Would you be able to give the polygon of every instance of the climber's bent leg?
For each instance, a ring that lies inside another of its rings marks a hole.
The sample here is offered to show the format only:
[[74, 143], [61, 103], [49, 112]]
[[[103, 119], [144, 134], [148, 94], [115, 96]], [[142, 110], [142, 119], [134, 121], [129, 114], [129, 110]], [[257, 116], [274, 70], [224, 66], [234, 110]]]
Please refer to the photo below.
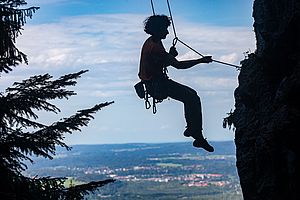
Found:
[[176, 82], [172, 80], [168, 80], [168, 95], [169, 97], [184, 103], [184, 110], [187, 126], [188, 131], [189, 129], [189, 136], [191, 136], [195, 138], [203, 138], [202, 133], [202, 119], [201, 104], [200, 97], [198, 96], [196, 91], [189, 87]]

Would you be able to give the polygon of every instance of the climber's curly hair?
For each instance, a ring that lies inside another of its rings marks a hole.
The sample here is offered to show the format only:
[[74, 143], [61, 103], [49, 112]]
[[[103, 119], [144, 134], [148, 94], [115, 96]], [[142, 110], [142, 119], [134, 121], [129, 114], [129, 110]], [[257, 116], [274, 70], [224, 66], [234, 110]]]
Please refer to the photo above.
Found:
[[144, 20], [144, 31], [148, 34], [152, 35], [156, 33], [161, 30], [161, 27], [166, 27], [170, 26], [171, 22], [169, 17], [165, 15], [152, 15]]

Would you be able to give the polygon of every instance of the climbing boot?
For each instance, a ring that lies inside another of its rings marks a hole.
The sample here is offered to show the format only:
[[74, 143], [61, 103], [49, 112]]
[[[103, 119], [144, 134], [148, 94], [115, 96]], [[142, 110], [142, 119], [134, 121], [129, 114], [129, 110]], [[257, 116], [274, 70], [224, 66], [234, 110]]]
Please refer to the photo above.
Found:
[[206, 139], [202, 138], [198, 139], [195, 139], [194, 143], [193, 141], [193, 146], [198, 148], [202, 148], [209, 152], [213, 152], [214, 150], [214, 148], [208, 143]]

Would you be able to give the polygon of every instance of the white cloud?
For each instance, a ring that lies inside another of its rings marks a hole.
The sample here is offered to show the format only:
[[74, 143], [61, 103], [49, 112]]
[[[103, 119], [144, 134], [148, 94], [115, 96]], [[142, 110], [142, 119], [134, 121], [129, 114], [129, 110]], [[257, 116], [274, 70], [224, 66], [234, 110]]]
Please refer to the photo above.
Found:
[[18, 45], [28, 56], [31, 67], [45, 68], [73, 66], [78, 67], [84, 65], [97, 65], [110, 62], [129, 63], [137, 62], [136, 59], [138, 57], [140, 45], [144, 39], [137, 22], [142, 20], [142, 16], [114, 15], [97, 15], [95, 16], [87, 16], [71, 18], [67, 18], [59, 23], [26, 26], [22, 36], [18, 39]]
[[130, 87], [135, 83], [131, 81], [116, 81], [116, 82], [100, 83], [98, 83], [94, 86], [97, 86], [95, 87], [100, 89], [103, 88], [123, 88]]
[[231, 53], [227, 55], [222, 55], [220, 58], [221, 61], [229, 63], [237, 63], [238, 61], [238, 57], [237, 53]]
[[37, 6], [50, 4], [54, 4], [67, 2], [70, 0], [26, 0], [28, 6]]
[[132, 94], [132, 92], [130, 92], [127, 90], [111, 90], [109, 91], [95, 91], [91, 93], [91, 96], [98, 97], [108, 98], [111, 97], [123, 96], [125, 95]]
[[196, 88], [196, 90], [206, 91], [210, 92], [229, 91], [236, 87], [237, 83], [235, 77], [216, 77], [210, 76], [212, 77], [200, 76], [182, 76], [177, 80], [180, 82], [189, 85], [191, 85]]

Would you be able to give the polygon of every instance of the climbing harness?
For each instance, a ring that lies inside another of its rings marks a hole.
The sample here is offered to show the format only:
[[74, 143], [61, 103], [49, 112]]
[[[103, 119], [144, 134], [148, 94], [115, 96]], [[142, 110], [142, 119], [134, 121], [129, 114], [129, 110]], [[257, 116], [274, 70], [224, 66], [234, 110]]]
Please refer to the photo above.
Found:
[[145, 100], [145, 107], [146, 109], [150, 109], [151, 108], [151, 104], [149, 99], [152, 97], [152, 110], [153, 114], [156, 114], [157, 110], [156, 104], [159, 103], [160, 103], [165, 99], [167, 98], [167, 94], [162, 92], [165, 89], [159, 89], [160, 86], [158, 81], [141, 81], [136, 84], [135, 85], [134, 87], [137, 94], [140, 98]]
[[[172, 14], [170, 5], [169, 0], [167, 0], [167, 4], [171, 22], [174, 35], [174, 38], [172, 44], [172, 45], [174, 48], [177, 43], [177, 42], [181, 42], [180, 43], [188, 48], [202, 57], [204, 57], [204, 55], [199, 52], [184, 42], [178, 38], [176, 31], [174, 22]], [[241, 66], [236, 65], [229, 63], [228, 63], [221, 61], [215, 60], [213, 59], [212, 61], [229, 66], [234, 67], [238, 70], [242, 69], [241, 68]], [[153, 15], [155, 15], [155, 11], [154, 7], [153, 0], [151, 0], [152, 11]]]

